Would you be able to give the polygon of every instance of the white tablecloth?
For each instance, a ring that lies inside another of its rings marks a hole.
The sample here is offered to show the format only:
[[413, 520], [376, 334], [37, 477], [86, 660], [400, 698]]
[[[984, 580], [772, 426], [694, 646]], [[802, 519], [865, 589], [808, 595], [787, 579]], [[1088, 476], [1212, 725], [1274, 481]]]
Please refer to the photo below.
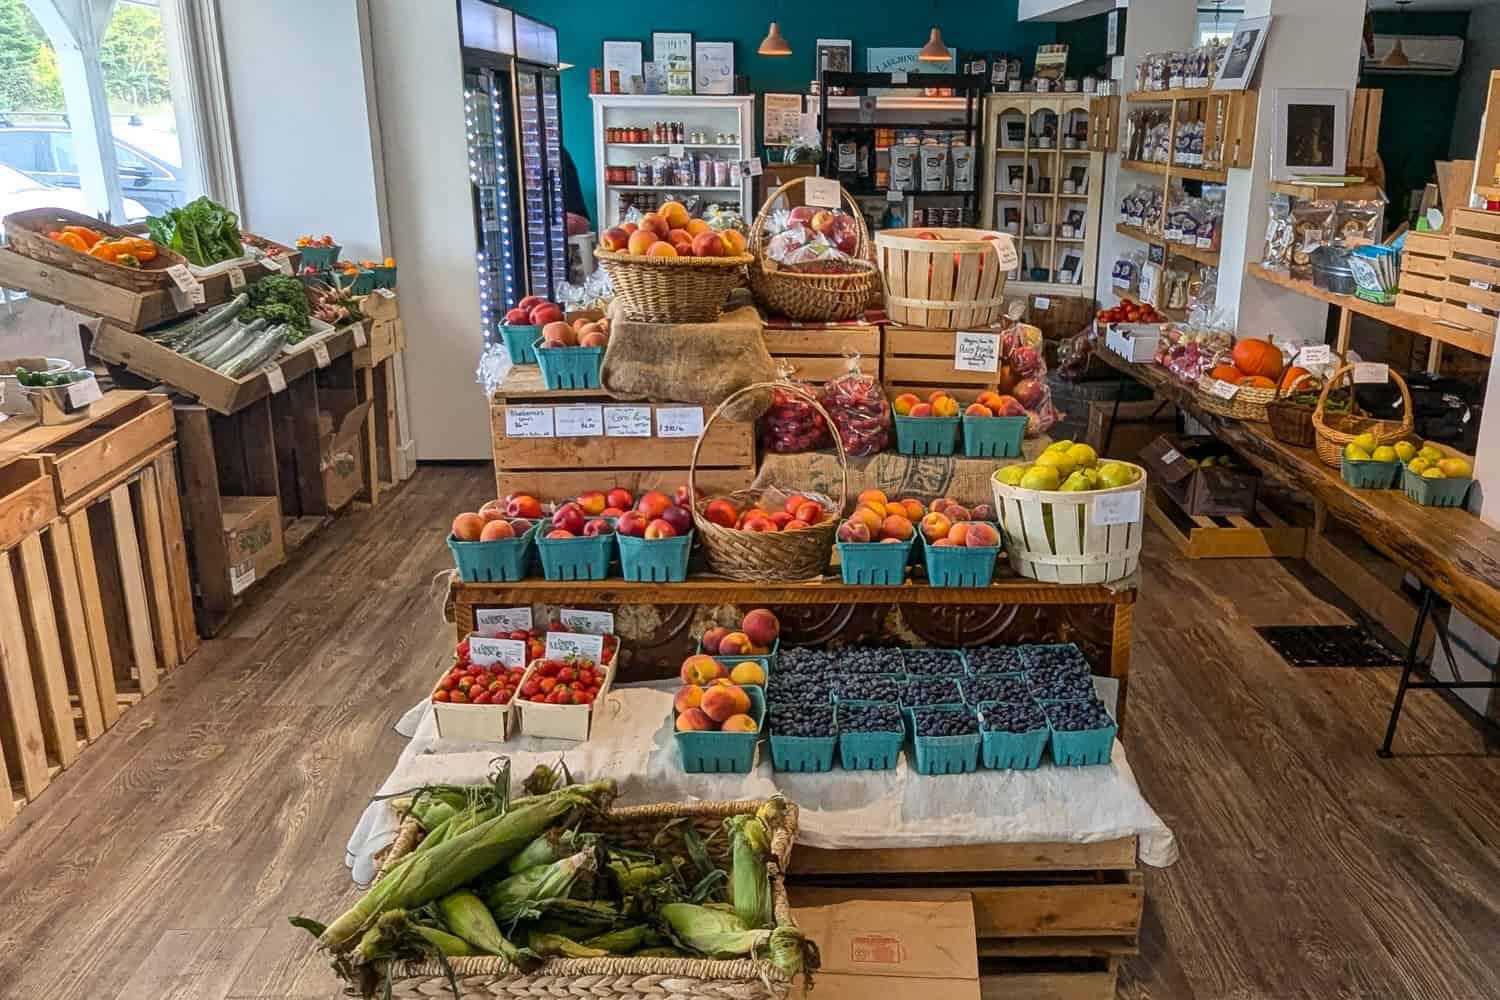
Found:
[[[591, 739], [584, 744], [518, 737], [503, 745], [458, 743], [439, 739], [430, 703], [424, 700], [406, 713], [395, 728], [411, 740], [378, 795], [389, 796], [430, 783], [477, 783], [486, 779], [496, 756], [509, 756], [517, 784], [539, 764], [553, 765], [563, 756], [573, 774], [584, 780], [614, 777], [624, 804], [702, 799], [727, 800], [767, 797], [778, 790], [801, 807], [797, 842], [820, 848], [849, 849], [1025, 842], [1096, 842], [1137, 835], [1141, 861], [1160, 868], [1178, 859], [1174, 835], [1143, 798], [1119, 741], [1115, 742], [1110, 765], [1062, 768], [1047, 762], [1033, 771], [978, 771], [969, 775], [925, 776], [915, 772], [905, 752], [895, 770], [801, 774], [773, 772], [768, 745], [761, 743], [756, 768], [749, 774], [689, 774], [680, 768], [671, 726], [672, 684], [616, 687], [596, 715]], [[367, 883], [374, 873], [374, 855], [393, 841], [398, 823], [388, 803], [378, 798], [366, 809], [348, 843], [347, 862], [357, 883]]]

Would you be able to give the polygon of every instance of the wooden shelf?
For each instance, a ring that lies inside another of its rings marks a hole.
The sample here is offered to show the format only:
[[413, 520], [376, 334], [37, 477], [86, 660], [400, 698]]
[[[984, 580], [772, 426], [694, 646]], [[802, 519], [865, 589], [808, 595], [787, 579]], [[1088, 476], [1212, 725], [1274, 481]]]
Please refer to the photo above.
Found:
[[1164, 176], [1197, 180], [1212, 183], [1227, 183], [1227, 169], [1201, 168], [1122, 159], [1121, 164], [1122, 168]]
[[1492, 357], [1495, 337], [1446, 323], [1436, 319], [1391, 306], [1379, 305], [1348, 295], [1334, 293], [1315, 287], [1311, 282], [1294, 279], [1286, 274], [1268, 269], [1257, 263], [1248, 263], [1246, 269], [1248, 273], [1261, 280], [1338, 307], [1485, 357]]
[[1144, 229], [1121, 222], [1116, 224], [1116, 231], [1122, 235], [1143, 242], [1163, 246], [1169, 254], [1190, 259], [1212, 266], [1217, 266], [1219, 262], [1219, 252], [1201, 249], [1170, 241], [1159, 235], [1151, 233]]
[[[1187, 309], [1177, 309], [1157, 308], [1157, 312], [1174, 320], [1186, 319]], [[1141, 302], [1129, 293], [1117, 288], [1111, 287], [1111, 293], [1122, 302], [1128, 302], [1141, 305]]]
[[[1215, 93], [1211, 87], [1203, 88], [1182, 88], [1159, 91], [1133, 91], [1126, 94], [1126, 101], [1135, 103], [1166, 102], [1181, 100], [1200, 100], [1209, 98]], [[1219, 93], [1230, 93], [1226, 91]]]
[[1338, 186], [1303, 184], [1292, 182], [1272, 182], [1271, 187], [1274, 192], [1306, 200], [1377, 200], [1384, 196], [1380, 185], [1366, 183], [1342, 185]]

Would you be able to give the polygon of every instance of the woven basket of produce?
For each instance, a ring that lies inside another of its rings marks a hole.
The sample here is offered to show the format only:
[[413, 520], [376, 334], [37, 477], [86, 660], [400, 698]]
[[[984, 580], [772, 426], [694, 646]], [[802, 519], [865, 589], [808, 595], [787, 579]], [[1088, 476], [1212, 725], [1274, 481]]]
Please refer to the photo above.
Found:
[[[1227, 382], [1202, 374], [1196, 383], [1196, 401], [1204, 409], [1219, 416], [1244, 421], [1264, 423], [1268, 421], [1267, 404], [1276, 399], [1277, 389]], [[1227, 399], [1215, 392], [1221, 386], [1232, 387], [1233, 394]]]
[[1013, 240], [1008, 234], [988, 230], [955, 228], [883, 230], [876, 235], [876, 261], [884, 283], [887, 314], [893, 324], [930, 329], [983, 329], [1004, 319], [1006, 274], [1016, 266]]
[[[525, 998], [787, 1000], [795, 976], [817, 970], [817, 948], [803, 937], [791, 917], [783, 879], [797, 830], [798, 807], [784, 800], [704, 801], [611, 808], [613, 782], [598, 782], [513, 801], [506, 814], [453, 835], [450, 828], [473, 811], [493, 816], [490, 788], [430, 790], [417, 796], [386, 859], [382, 875], [357, 906], [320, 932], [320, 941], [351, 981], [348, 994], [417, 998], [449, 996], [456, 981], [465, 997]], [[681, 866], [681, 858], [700, 858], [721, 871], [705, 902], [733, 898], [733, 911], [682, 902], [702, 878], [694, 865]], [[435, 920], [414, 915], [435, 885]], [[590, 900], [572, 899], [569, 892], [586, 880], [596, 887]], [[658, 919], [631, 915], [644, 908]]]
[[[838, 521], [847, 500], [848, 478], [847, 460], [840, 434], [831, 434], [840, 471], [839, 495], [834, 498], [803, 490], [794, 492], [777, 488], [741, 491], [706, 502], [697, 499], [696, 468], [701, 449], [714, 420], [739, 397], [754, 392], [776, 389], [814, 408], [830, 428], [838, 425], [814, 395], [798, 383], [771, 382], [748, 385], [724, 399], [706, 421], [691, 454], [688, 481], [694, 524], [709, 570], [727, 578], [744, 582], [797, 581], [821, 577], [829, 567]], [[798, 509], [806, 505], [807, 518], [798, 516]]]
[[[868, 233], [860, 207], [841, 185], [840, 192], [855, 230], [855, 242], [840, 259], [785, 266], [767, 255], [773, 241], [765, 238], [771, 207], [783, 196], [802, 186], [807, 178], [795, 178], [772, 193], [761, 207], [751, 227], [749, 249], [753, 257], [747, 273], [755, 300], [770, 311], [801, 321], [840, 321], [860, 316], [879, 298], [881, 281], [876, 267], [869, 262], [870, 250]], [[817, 211], [801, 208], [793, 212], [793, 222], [821, 233]], [[837, 218], [828, 212], [830, 220]]]
[[1312, 447], [1316, 436], [1312, 418], [1317, 399], [1315, 389], [1297, 391], [1303, 383], [1310, 381], [1316, 386], [1320, 380], [1310, 372], [1290, 373], [1293, 377], [1284, 379], [1275, 399], [1265, 406], [1273, 438], [1283, 443], [1300, 447]]
[[41, 208], [12, 213], [4, 217], [3, 226], [11, 248], [21, 255], [134, 292], [148, 292], [167, 287], [173, 281], [167, 272], [171, 266], [188, 263], [183, 257], [147, 239], [85, 215], [60, 208]]
[[595, 250], [595, 256], [610, 278], [616, 300], [622, 303], [628, 318], [641, 322], [660, 323], [712, 322], [718, 319], [730, 292], [740, 280], [743, 267], [752, 260], [748, 254], [722, 257], [655, 256], [647, 253]]
[[1401, 394], [1403, 406], [1401, 420], [1393, 421], [1368, 416], [1361, 411], [1352, 391], [1349, 411], [1345, 413], [1331, 412], [1327, 405], [1330, 392], [1346, 377], [1352, 378], [1356, 366], [1344, 364], [1325, 383], [1311, 418], [1316, 434], [1315, 446], [1320, 459], [1331, 468], [1341, 468], [1342, 449], [1363, 433], [1373, 435], [1377, 445], [1391, 445], [1410, 436], [1413, 430], [1412, 401], [1406, 382], [1395, 369], [1387, 367], [1388, 378], [1395, 382]]

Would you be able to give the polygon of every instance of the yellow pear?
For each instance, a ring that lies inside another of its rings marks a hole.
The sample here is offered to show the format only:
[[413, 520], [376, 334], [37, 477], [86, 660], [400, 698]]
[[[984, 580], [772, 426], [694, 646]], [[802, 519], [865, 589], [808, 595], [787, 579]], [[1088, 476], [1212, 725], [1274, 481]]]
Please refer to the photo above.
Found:
[[1100, 485], [1100, 477], [1098, 468], [1088, 468], [1079, 471], [1087, 479], [1090, 489], [1098, 489]]
[[1396, 451], [1393, 447], [1383, 445], [1375, 449], [1371, 456], [1374, 461], [1381, 462], [1395, 462], [1399, 461], [1399, 457]]
[[1410, 472], [1420, 475], [1426, 471], [1431, 465], [1430, 460], [1424, 457], [1419, 456], [1411, 461], [1407, 467]]
[[1370, 453], [1363, 448], [1359, 446], [1358, 442], [1353, 442], [1346, 446], [1344, 453], [1345, 458], [1351, 461], [1371, 461], [1372, 457]]
[[1452, 457], [1439, 461], [1438, 466], [1447, 478], [1470, 478], [1472, 474], [1472, 468], [1468, 462], [1462, 458]]
[[1442, 460], [1445, 456], [1441, 450], [1431, 445], [1425, 445], [1417, 452], [1420, 456], [1427, 459], [1431, 462], [1436, 462]]
[[1399, 441], [1393, 446], [1400, 460], [1404, 463], [1412, 461], [1417, 456], [1417, 447], [1407, 441]]
[[1056, 468], [1060, 480], [1071, 474], [1074, 470], [1075, 464], [1065, 451], [1049, 450], [1038, 457], [1036, 466], [1048, 466]]
[[1099, 484], [1100, 488], [1109, 489], [1115, 488], [1133, 483], [1137, 478], [1137, 471], [1132, 467], [1120, 462], [1109, 462], [1098, 469]]
[[1426, 469], [1421, 473], [1423, 478], [1434, 479], [1443, 479], [1447, 478], [1441, 468], [1433, 466]]
[[1090, 490], [1088, 480], [1082, 471], [1074, 471], [1061, 486], [1059, 490], [1069, 492], [1081, 492]]
[[1044, 465], [1039, 462], [1028, 470], [1022, 478], [1019, 484], [1022, 488], [1045, 491], [1053, 491], [1058, 489], [1061, 477], [1057, 468], [1049, 465]]
[[1090, 445], [1079, 443], [1070, 447], [1066, 453], [1073, 461], [1076, 468], [1087, 468], [1096, 465], [1098, 461], [1097, 453]]
[[1359, 446], [1359, 448], [1367, 453], [1373, 452], [1379, 443], [1373, 434], [1366, 432], [1355, 437], [1352, 443]]
[[1019, 485], [1026, 472], [1030, 469], [1029, 465], [1018, 463], [1002, 468], [997, 474], [998, 481], [1007, 485]]

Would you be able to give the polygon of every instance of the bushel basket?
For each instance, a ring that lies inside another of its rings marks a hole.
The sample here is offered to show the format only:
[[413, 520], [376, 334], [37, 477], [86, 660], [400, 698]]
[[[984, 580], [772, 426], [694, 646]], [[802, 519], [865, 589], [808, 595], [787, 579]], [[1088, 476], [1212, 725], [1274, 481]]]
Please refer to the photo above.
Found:
[[729, 257], [653, 257], [648, 255], [596, 250], [595, 256], [610, 278], [616, 300], [621, 303], [628, 319], [652, 323], [681, 323], [712, 322], [718, 319], [730, 292], [740, 280], [742, 268], [752, 260], [748, 254]]
[[[704, 958], [624, 957], [548, 960], [531, 973], [523, 973], [501, 957], [448, 958], [464, 998], [496, 997], [508, 1000], [584, 998], [594, 1000], [788, 1000], [793, 983], [772, 962], [756, 959], [715, 960]], [[729, 838], [722, 836], [722, 822], [730, 816], [754, 813], [764, 801], [701, 801], [614, 808], [582, 824], [583, 831], [605, 833], [634, 847], [659, 849], [663, 826], [673, 820], [686, 820], [696, 830], [717, 862], [729, 867]], [[771, 826], [771, 857], [767, 866], [776, 925], [793, 925], [784, 880], [797, 828], [798, 806], [789, 802], [780, 823]], [[452, 996], [447, 973], [437, 962], [397, 962], [391, 967], [391, 997], [428, 999]], [[415, 847], [421, 836], [417, 822], [407, 818], [383, 864], [391, 866]], [[678, 854], [689, 856], [679, 825], [669, 828]]]
[[1390, 445], [1409, 437], [1413, 431], [1412, 400], [1406, 382], [1394, 368], [1387, 368], [1388, 377], [1395, 382], [1401, 394], [1403, 406], [1401, 421], [1391, 421], [1365, 415], [1359, 410], [1356, 395], [1351, 388], [1349, 413], [1327, 413], [1326, 404], [1330, 391], [1347, 376], [1352, 378], [1354, 365], [1343, 365], [1325, 383], [1311, 418], [1316, 432], [1316, 450], [1319, 457], [1327, 466], [1340, 469], [1343, 449], [1358, 436], [1367, 433], [1373, 435], [1378, 445]]
[[135, 292], [149, 292], [167, 287], [172, 281], [166, 270], [175, 265], [189, 263], [182, 256], [157, 243], [157, 257], [136, 269], [81, 252], [49, 238], [46, 234], [70, 225], [86, 227], [100, 233], [105, 238], [114, 239], [136, 235], [123, 228], [100, 221], [92, 217], [60, 208], [41, 208], [12, 213], [4, 217], [3, 226], [11, 248], [22, 255], [108, 284]]
[[[967, 329], [982, 330], [1004, 318], [1004, 290], [1009, 269], [1003, 256], [1015, 257], [1011, 236], [991, 230], [953, 228], [887, 229], [875, 235], [876, 259], [884, 284], [887, 314], [892, 323], [912, 327], [946, 330]], [[920, 237], [923, 233], [946, 237], [934, 240]]]
[[[1076, 584], [1099, 584], [1124, 579], [1137, 570], [1142, 542], [1147, 477], [1146, 470], [1132, 463], [1120, 462], [1137, 470], [1135, 482], [1112, 488], [1077, 492], [1036, 490], [1000, 482], [998, 469], [991, 480], [996, 513], [1000, 523], [1006, 553], [1017, 575], [1045, 582]], [[1095, 509], [1101, 500], [1113, 507], [1108, 518]], [[1133, 500], [1122, 501], [1121, 495], [1133, 490], [1140, 495]]]
[[1216, 380], [1207, 375], [1201, 375], [1196, 384], [1195, 402], [1203, 409], [1222, 417], [1243, 421], [1263, 423], [1270, 421], [1266, 405], [1276, 400], [1278, 390], [1240, 386], [1234, 396], [1227, 400], [1213, 394], [1212, 389]]
[[1305, 373], [1292, 382], [1281, 387], [1275, 399], [1266, 405], [1267, 417], [1273, 437], [1280, 442], [1297, 447], [1312, 447], [1316, 436], [1311, 417], [1316, 407], [1295, 402], [1291, 397], [1302, 382], [1318, 378], [1311, 373]]
[[[750, 384], [726, 397], [709, 417], [693, 448], [688, 475], [689, 495], [693, 497], [692, 516], [709, 571], [729, 579], [748, 582], [775, 582], [798, 581], [821, 577], [829, 567], [837, 526], [847, 499], [847, 459], [839, 433], [831, 435], [840, 471], [840, 490], [836, 499], [805, 490], [794, 491], [822, 504], [826, 516], [820, 524], [792, 531], [758, 532], [730, 528], [708, 520], [701, 512], [695, 482], [697, 461], [710, 427], [735, 400], [749, 393], [776, 388], [811, 405], [831, 427], [835, 426], [831, 417], [814, 395], [800, 386], [786, 382]], [[730, 496], [738, 509], [769, 490], [742, 490]]]
[[858, 239], [852, 259], [846, 262], [853, 270], [843, 274], [803, 273], [789, 270], [766, 258], [764, 228], [772, 206], [781, 195], [803, 185], [805, 178], [795, 178], [772, 193], [760, 209], [751, 227], [748, 249], [753, 257], [746, 273], [756, 301], [770, 311], [801, 321], [839, 321], [860, 317], [878, 296], [881, 282], [878, 271], [869, 261], [870, 251], [869, 237], [863, 215], [854, 199], [840, 186], [846, 213], [852, 216], [857, 227]]

